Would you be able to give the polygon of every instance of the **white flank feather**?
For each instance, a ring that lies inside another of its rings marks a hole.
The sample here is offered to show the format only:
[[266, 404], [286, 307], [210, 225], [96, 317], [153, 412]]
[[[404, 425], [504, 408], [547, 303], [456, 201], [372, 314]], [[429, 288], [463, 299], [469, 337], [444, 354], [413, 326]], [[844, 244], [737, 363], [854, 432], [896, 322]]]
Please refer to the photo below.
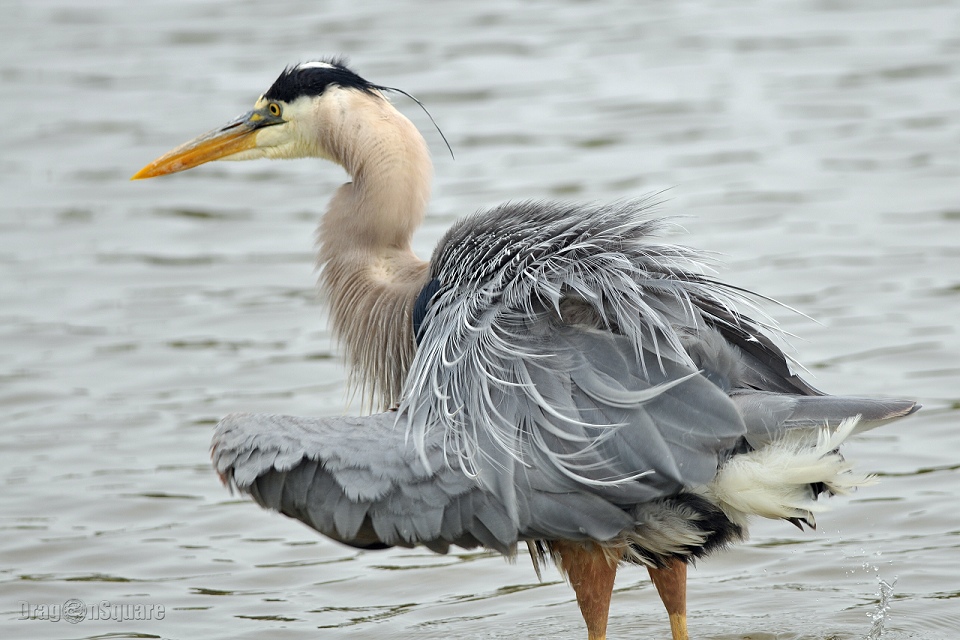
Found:
[[851, 463], [847, 462], [837, 449], [854, 430], [860, 418], [856, 416], [842, 421], [834, 432], [825, 426], [818, 430], [815, 441], [810, 430], [796, 429], [786, 433], [784, 437], [755, 451], [734, 456], [723, 465], [716, 478], [706, 489], [707, 495], [715, 501], [732, 521], [743, 526], [750, 515], [757, 515], [773, 519], [788, 518], [801, 518], [813, 522], [813, 513], [828, 510], [824, 504], [815, 500], [808, 485], [822, 483], [834, 494], [846, 494], [861, 486], [867, 486], [874, 483], [874, 477], [853, 472]]

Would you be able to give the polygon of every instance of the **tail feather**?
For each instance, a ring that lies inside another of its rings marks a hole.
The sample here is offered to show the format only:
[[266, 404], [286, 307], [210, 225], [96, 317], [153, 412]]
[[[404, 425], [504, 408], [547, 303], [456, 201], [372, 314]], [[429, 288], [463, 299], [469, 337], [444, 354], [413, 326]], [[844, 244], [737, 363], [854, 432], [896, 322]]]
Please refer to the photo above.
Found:
[[921, 407], [913, 400], [879, 399], [838, 396], [821, 396], [819, 397], [799, 397], [794, 412], [789, 421], [792, 424], [820, 425], [826, 423], [832, 425], [853, 416], [860, 416], [853, 434], [857, 434], [911, 414]]
[[921, 408], [916, 402], [909, 400], [883, 399], [837, 396], [803, 396], [751, 390], [736, 390], [729, 395], [739, 410], [747, 429], [746, 439], [753, 448], [758, 449], [781, 438], [785, 432], [796, 429], [808, 430], [825, 426], [837, 428], [843, 421], [858, 417], [853, 433], [859, 433], [911, 414]]

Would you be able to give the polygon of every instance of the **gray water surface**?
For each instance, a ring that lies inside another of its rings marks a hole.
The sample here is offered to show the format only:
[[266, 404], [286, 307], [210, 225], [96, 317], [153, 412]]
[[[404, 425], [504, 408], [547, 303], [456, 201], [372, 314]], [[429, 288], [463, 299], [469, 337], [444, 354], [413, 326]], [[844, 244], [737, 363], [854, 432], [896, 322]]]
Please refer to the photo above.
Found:
[[[411, 91], [428, 105], [458, 155], [453, 162], [426, 116], [406, 98], [395, 101], [421, 128], [436, 157], [435, 197], [415, 247], [424, 258], [454, 218], [509, 199], [544, 198], [602, 201], [661, 193], [663, 214], [684, 216], [678, 241], [719, 252], [722, 279], [772, 296], [811, 317], [770, 305], [816, 385], [831, 392], [918, 398], [922, 413], [858, 439], [845, 452], [881, 483], [832, 502], [817, 531], [802, 533], [782, 522], [757, 522], [750, 542], [701, 563], [689, 576], [690, 630], [697, 639], [862, 639], [872, 633], [882, 581], [895, 580], [883, 638], [960, 638], [960, 26], [958, 2], [811, 1], [807, 2], [429, 2], [5, 0], [0, 21], [0, 597], [1, 638], [542, 638], [585, 638], [572, 592], [551, 568], [540, 583], [525, 556], [510, 564], [490, 553], [359, 552], [319, 537], [301, 525], [225, 492], [209, 465], [208, 444], [216, 420], [233, 410], [318, 415], [360, 411], [346, 399], [345, 373], [314, 290], [312, 235], [321, 210], [345, 174], [322, 161], [217, 163], [163, 179], [131, 183], [128, 176], [171, 147], [246, 110], [286, 64], [344, 52], [369, 80]], [[642, 569], [621, 570], [612, 609], [610, 638], [667, 637], [666, 615]], [[163, 620], [21, 620], [21, 602], [50, 606], [75, 598], [88, 605], [136, 603], [164, 607]]]

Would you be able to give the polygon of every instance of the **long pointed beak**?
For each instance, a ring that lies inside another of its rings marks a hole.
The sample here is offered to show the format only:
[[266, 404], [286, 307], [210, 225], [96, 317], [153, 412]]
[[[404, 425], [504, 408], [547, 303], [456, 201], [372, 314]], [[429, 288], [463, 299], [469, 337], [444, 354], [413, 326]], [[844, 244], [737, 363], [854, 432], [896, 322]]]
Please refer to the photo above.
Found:
[[257, 131], [263, 127], [273, 124], [278, 124], [273, 117], [258, 110], [253, 110], [221, 127], [208, 132], [174, 149], [147, 165], [134, 175], [131, 180], [145, 179], [182, 171], [244, 151], [257, 147]]

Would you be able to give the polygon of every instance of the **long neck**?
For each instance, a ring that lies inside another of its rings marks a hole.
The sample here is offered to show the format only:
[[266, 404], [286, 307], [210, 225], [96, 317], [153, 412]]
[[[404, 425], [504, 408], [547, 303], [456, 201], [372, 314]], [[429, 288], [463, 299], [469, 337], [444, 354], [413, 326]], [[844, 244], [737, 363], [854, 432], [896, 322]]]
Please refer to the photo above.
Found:
[[366, 405], [385, 409], [397, 404], [415, 349], [412, 322], [412, 304], [427, 279], [427, 263], [417, 258], [411, 247], [412, 235], [423, 219], [430, 192], [432, 167], [426, 145], [416, 128], [384, 99], [367, 97], [350, 108], [341, 125], [324, 144], [354, 179], [339, 188], [318, 228], [318, 263], [322, 270], [319, 283], [330, 304], [333, 331], [345, 348], [352, 386], [360, 389]]

